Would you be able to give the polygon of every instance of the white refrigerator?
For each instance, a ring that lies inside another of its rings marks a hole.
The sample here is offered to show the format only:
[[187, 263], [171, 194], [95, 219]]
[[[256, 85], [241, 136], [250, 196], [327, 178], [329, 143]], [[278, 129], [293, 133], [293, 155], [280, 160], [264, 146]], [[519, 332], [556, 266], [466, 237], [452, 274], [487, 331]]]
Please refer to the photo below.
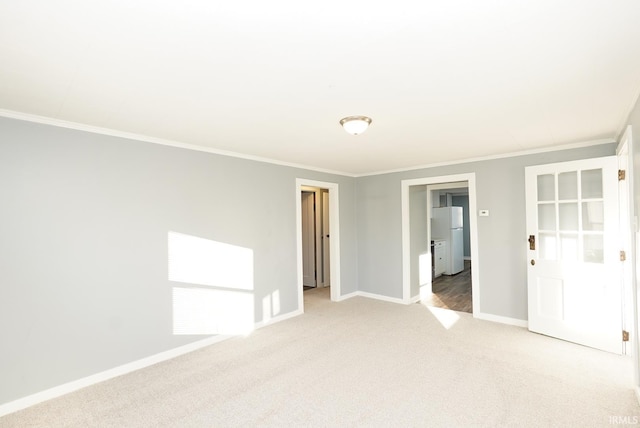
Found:
[[432, 209], [431, 235], [431, 239], [441, 239], [446, 241], [446, 246], [448, 255], [444, 274], [449, 275], [453, 275], [461, 272], [464, 268], [463, 229], [463, 211], [462, 207], [441, 207]]

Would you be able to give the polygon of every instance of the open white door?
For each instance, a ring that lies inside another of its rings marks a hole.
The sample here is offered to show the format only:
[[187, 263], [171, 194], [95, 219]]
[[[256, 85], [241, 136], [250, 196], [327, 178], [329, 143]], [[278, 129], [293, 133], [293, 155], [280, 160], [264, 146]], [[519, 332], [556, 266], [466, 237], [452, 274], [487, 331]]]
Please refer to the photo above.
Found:
[[618, 213], [617, 158], [609, 157], [527, 167], [525, 172], [528, 249], [528, 293], [529, 329], [535, 332], [615, 353], [622, 353], [622, 333], [621, 290], [619, 276], [620, 253], [618, 246]]
[[303, 278], [303, 286], [317, 287], [316, 265], [315, 214], [315, 192], [303, 191], [301, 193], [302, 229]]
[[322, 249], [323, 287], [330, 286], [330, 230], [329, 212], [330, 208], [329, 203], [329, 192], [323, 189], [322, 197]]

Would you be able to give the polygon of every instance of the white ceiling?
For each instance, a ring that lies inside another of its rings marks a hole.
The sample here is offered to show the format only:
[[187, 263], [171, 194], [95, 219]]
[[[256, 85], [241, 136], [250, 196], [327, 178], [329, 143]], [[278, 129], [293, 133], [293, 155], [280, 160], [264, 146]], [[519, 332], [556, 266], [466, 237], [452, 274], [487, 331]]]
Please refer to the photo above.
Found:
[[[6, 116], [18, 112], [146, 136], [169, 141], [357, 175], [584, 142], [616, 139], [640, 91], [640, 0], [507, 0], [373, 1], [327, 0], [312, 3], [289, 0], [185, 1], [7, 0], [0, 2], [0, 108]], [[359, 114], [370, 116], [374, 122], [363, 135], [348, 136], [337, 122], [344, 116]]]

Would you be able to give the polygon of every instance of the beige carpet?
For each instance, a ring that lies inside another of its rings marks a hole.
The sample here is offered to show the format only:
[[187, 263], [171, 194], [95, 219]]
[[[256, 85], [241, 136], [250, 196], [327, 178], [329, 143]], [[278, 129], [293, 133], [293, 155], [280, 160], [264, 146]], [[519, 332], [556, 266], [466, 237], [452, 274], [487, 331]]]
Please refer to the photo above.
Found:
[[328, 300], [328, 290], [305, 291], [305, 314], [257, 331], [245, 338], [235, 338], [0, 418], [0, 427], [84, 427], [91, 426], [132, 427], [241, 427], [264, 426], [348, 427], [352, 426], [437, 427], [477, 426], [482, 427], [603, 427], [640, 417], [640, 408], [633, 393], [631, 359], [602, 352], [530, 333], [525, 329], [473, 319], [469, 313], [454, 313], [459, 320], [447, 330], [424, 305], [405, 306], [358, 297], [334, 304]]

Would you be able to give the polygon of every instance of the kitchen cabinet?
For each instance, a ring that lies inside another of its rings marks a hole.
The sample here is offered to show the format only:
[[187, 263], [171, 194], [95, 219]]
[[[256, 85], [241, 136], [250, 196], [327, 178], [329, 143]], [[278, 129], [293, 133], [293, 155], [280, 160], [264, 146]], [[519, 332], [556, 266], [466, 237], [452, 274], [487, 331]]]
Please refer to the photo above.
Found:
[[443, 240], [434, 240], [434, 263], [435, 267], [434, 272], [434, 278], [442, 275], [446, 271], [448, 259], [447, 242]]

